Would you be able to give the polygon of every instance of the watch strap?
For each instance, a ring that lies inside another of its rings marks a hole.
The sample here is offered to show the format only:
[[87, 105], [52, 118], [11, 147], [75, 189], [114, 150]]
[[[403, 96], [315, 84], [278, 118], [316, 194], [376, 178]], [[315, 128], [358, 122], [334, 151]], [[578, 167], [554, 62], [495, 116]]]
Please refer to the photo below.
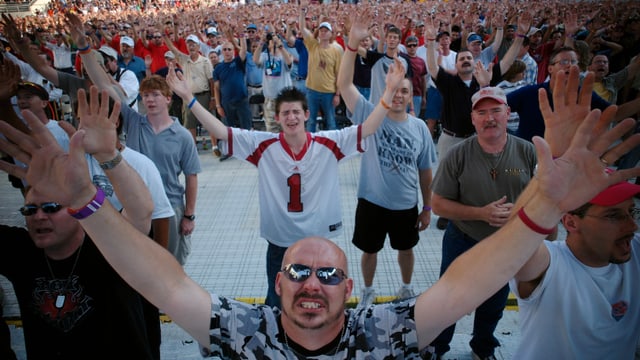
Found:
[[121, 152], [117, 149], [117, 154], [113, 159], [106, 162], [100, 163], [99, 166], [104, 170], [108, 170], [112, 169], [119, 164], [122, 160], [122, 156]]

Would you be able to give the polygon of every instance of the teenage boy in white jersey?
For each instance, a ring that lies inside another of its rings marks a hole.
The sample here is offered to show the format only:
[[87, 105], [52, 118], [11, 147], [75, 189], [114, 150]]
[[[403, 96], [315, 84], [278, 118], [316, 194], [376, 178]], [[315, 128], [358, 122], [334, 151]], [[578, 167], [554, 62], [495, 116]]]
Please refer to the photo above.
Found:
[[[388, 109], [378, 104], [364, 124], [340, 130], [315, 133], [306, 132], [304, 124], [309, 115], [305, 94], [292, 87], [283, 89], [275, 100], [275, 121], [282, 127], [282, 132], [276, 134], [267, 132], [247, 131], [228, 127], [195, 101], [181, 75], [170, 69], [167, 80], [174, 92], [180, 96], [211, 135], [222, 141], [219, 145], [224, 153], [245, 160], [258, 168], [261, 223], [261, 234], [269, 243], [267, 254], [267, 273], [269, 289], [265, 303], [271, 306], [280, 306], [279, 298], [275, 291], [275, 278], [281, 267], [283, 257], [286, 249], [299, 239], [313, 235], [334, 237], [342, 227], [337, 164], [348, 157], [365, 151], [362, 140], [376, 131]], [[404, 68], [396, 58], [396, 62], [389, 70], [383, 96], [384, 102], [391, 103], [396, 90], [404, 77]]]

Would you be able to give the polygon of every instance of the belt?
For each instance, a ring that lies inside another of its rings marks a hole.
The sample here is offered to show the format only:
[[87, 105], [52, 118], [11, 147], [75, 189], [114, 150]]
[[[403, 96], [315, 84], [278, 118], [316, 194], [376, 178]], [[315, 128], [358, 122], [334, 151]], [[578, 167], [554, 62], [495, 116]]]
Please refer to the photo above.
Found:
[[206, 90], [204, 91], [192, 94], [194, 95], [198, 95], [209, 94], [210, 92], [209, 90]]
[[451, 131], [444, 128], [442, 128], [442, 132], [450, 136], [457, 138], [467, 138], [474, 135], [474, 133], [468, 134], [456, 134], [456, 133]]
[[302, 80], [306, 80], [306, 77], [295, 77], [295, 80], [298, 81]]
[[263, 86], [261, 85], [249, 85], [249, 84], [246, 86], [253, 88], [260, 88]]

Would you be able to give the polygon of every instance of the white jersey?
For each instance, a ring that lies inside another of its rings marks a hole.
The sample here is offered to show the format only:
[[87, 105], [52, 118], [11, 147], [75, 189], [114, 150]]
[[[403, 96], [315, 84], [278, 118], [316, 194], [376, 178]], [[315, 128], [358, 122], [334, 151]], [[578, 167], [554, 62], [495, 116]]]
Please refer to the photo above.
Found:
[[338, 178], [338, 164], [343, 160], [364, 151], [361, 139], [361, 126], [354, 126], [340, 130], [324, 131], [307, 135], [307, 149], [294, 156], [281, 134], [230, 128], [228, 141], [219, 142], [223, 152], [251, 163], [258, 168], [261, 236], [270, 242], [281, 247], [288, 247], [298, 240], [312, 235], [327, 237], [334, 237], [342, 227], [340, 192]]
[[[151, 219], [157, 219], [168, 218], [174, 216], [174, 212], [172, 207], [165, 192], [160, 174], [154, 163], [146, 156], [132, 149], [125, 147], [121, 153], [126, 162], [137, 172], [149, 189], [154, 205]], [[108, 178], [96, 159], [90, 155], [86, 154], [90, 175], [93, 183], [102, 189], [105, 194], [105, 196], [116, 210], [121, 211], [123, 207], [120, 201], [115, 194], [114, 189]]]
[[632, 253], [631, 260], [623, 264], [612, 264], [597, 268], [586, 266], [575, 257], [564, 241], [545, 242], [550, 254], [550, 262], [549, 267], [542, 281], [527, 299], [520, 299], [515, 280], [510, 281], [510, 288], [518, 297], [522, 341], [513, 359], [633, 359], [640, 332], [640, 240], [636, 234], [631, 243]]

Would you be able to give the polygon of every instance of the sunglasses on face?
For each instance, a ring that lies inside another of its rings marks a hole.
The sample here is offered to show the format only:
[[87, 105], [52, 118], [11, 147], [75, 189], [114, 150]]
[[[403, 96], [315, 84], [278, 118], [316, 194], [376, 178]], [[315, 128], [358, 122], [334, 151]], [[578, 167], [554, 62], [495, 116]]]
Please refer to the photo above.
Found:
[[419, 45], [417, 44], [407, 44], [406, 47], [411, 48], [416, 47]]
[[281, 270], [288, 279], [294, 282], [301, 283], [307, 280], [314, 271], [320, 283], [326, 285], [337, 285], [347, 278], [343, 270], [333, 267], [322, 267], [315, 269], [303, 264], [288, 264]]
[[55, 202], [45, 202], [39, 206], [35, 204], [27, 204], [19, 209], [20, 213], [24, 216], [30, 216], [36, 214], [39, 207], [44, 213], [48, 214], [52, 214], [58, 212], [62, 207], [61, 205]]

